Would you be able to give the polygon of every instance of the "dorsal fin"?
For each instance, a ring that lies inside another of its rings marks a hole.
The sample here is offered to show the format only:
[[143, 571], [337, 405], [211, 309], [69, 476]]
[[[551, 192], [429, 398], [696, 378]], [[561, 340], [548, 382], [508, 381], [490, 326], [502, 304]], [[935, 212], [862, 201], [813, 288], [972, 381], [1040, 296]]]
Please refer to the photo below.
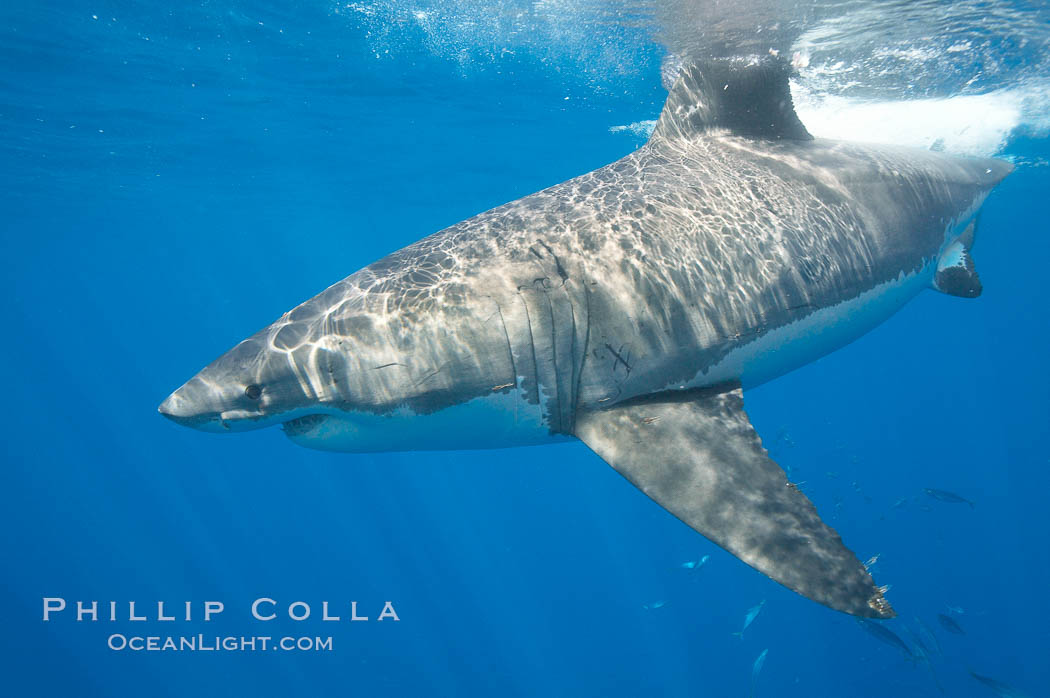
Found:
[[652, 136], [653, 140], [692, 139], [712, 129], [725, 129], [737, 135], [756, 138], [773, 139], [813, 140], [795, 112], [789, 87], [790, 65], [781, 61], [732, 58], [693, 62], [683, 67], [671, 91]]

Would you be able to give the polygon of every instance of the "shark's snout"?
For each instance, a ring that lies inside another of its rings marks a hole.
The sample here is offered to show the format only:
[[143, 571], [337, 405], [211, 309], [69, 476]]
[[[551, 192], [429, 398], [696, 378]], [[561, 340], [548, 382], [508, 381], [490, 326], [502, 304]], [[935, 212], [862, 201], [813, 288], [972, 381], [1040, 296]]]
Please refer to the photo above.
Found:
[[182, 398], [177, 391], [167, 397], [158, 407], [158, 412], [164, 416], [179, 423], [185, 423], [185, 421], [193, 417], [193, 412]]
[[224, 431], [220, 404], [215, 395], [215, 391], [204, 383], [199, 377], [195, 377], [167, 397], [158, 407], [158, 412], [179, 424], [207, 431]]
[[285, 351], [272, 351], [268, 339], [273, 330], [267, 328], [219, 357], [164, 400], [157, 409], [160, 413], [179, 424], [210, 432], [223, 433], [257, 429], [283, 422], [300, 415], [301, 409], [310, 403]]

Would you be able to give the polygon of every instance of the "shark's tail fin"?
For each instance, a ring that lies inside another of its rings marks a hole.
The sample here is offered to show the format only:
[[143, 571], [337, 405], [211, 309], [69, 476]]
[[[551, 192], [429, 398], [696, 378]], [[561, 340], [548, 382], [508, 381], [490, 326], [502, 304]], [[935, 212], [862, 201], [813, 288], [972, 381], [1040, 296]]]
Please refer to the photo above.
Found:
[[671, 90], [652, 137], [651, 141], [691, 139], [715, 129], [724, 129], [741, 136], [777, 140], [783, 139], [813, 140], [795, 112], [790, 91], [789, 80], [792, 69], [790, 64], [776, 59], [727, 58], [687, 63], [683, 66]]

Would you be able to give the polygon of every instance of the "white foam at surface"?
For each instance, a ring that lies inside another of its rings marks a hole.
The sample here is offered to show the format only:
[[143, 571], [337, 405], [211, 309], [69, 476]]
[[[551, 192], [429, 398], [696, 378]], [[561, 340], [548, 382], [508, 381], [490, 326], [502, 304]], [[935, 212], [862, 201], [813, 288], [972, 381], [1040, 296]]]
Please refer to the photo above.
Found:
[[791, 88], [800, 117], [814, 135], [849, 140], [888, 143], [936, 149], [962, 155], [985, 156], [1000, 154], [1017, 135], [1045, 136], [1050, 127], [1050, 17], [1047, 6], [1030, 6], [1018, 0], [960, 0], [950, 3], [900, 0], [877, 2], [842, 2], [836, 11], [810, 22], [792, 47], [811, 56], [810, 64], [801, 68]]
[[[928, 0], [826, 0], [804, 12], [791, 0], [747, 0], [719, 3], [680, 0], [331, 0], [331, 12], [372, 46], [376, 58], [396, 59], [414, 46], [455, 64], [466, 77], [482, 71], [519, 71], [523, 60], [546, 71], [550, 79], [611, 93], [624, 88], [624, 79], [648, 69], [647, 47], [658, 41], [668, 51], [660, 71], [666, 87], [675, 72], [678, 55], [705, 55], [742, 41], [739, 50], [784, 57], [800, 72], [792, 87], [799, 116], [814, 135], [847, 140], [900, 144], [966, 155], [1000, 155], [1017, 134], [1045, 136], [1050, 127], [1050, 6], [1032, 6], [1021, 0], [958, 0], [949, 4]], [[646, 138], [646, 120], [609, 129], [639, 139]]]
[[813, 135], [824, 138], [913, 146], [972, 156], [992, 156], [1002, 152], [1011, 138], [1020, 133], [1042, 136], [1050, 129], [1050, 83], [1034, 83], [981, 94], [958, 95], [953, 97], [894, 101], [878, 101], [815, 93], [796, 81], [792, 86], [793, 98], [800, 118]]
[[[900, 145], [942, 151], [957, 155], [990, 157], [1003, 154], [1011, 138], [1020, 134], [1044, 137], [1050, 129], [1050, 84], [1037, 84], [980, 94], [938, 98], [895, 101], [871, 100], [817, 93], [796, 81], [792, 85], [793, 98], [799, 117], [814, 136], [831, 139]], [[644, 141], [652, 134], [655, 119], [608, 127], [611, 133], [625, 133]]]
[[816, 136], [835, 139], [904, 145], [975, 156], [990, 156], [1002, 150], [1011, 135], [1022, 123], [1021, 97], [1005, 90], [981, 95], [964, 95], [941, 99], [925, 99], [894, 102], [882, 101], [865, 102], [836, 96], [815, 98], [797, 87], [793, 90], [798, 115], [811, 133]]

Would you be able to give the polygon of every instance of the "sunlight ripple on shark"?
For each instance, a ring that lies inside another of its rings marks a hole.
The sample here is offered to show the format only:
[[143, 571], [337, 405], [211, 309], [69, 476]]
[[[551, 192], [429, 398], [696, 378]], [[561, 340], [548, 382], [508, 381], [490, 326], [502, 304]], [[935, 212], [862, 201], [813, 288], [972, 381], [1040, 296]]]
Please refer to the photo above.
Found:
[[934, 152], [813, 139], [796, 115], [789, 95], [789, 67], [774, 61], [730, 59], [691, 63], [681, 71], [648, 143], [610, 165], [468, 219], [371, 264], [299, 306], [217, 359], [165, 400], [159, 411], [177, 422], [207, 431], [230, 432], [281, 424], [291, 441], [312, 448], [350, 452], [506, 447], [578, 438], [626, 478], [686, 524], [776, 581], [819, 603], [857, 616], [887, 618], [894, 613], [867, 571], [764, 449], [744, 410], [743, 392], [843, 346], [879, 324], [926, 287], [967, 298], [982, 291], [970, 254], [979, 205], [1013, 167], [1000, 160], [955, 158]]

